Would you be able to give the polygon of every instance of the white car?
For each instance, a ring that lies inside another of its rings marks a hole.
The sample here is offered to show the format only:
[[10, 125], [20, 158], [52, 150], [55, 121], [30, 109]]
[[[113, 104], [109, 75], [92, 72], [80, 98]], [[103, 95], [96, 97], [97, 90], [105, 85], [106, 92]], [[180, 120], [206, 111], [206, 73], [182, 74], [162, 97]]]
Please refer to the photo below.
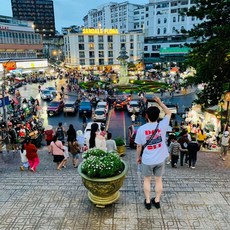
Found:
[[104, 108], [99, 108], [95, 110], [93, 116], [93, 120], [96, 121], [100, 121], [105, 122], [106, 120], [106, 112]]
[[[87, 125], [84, 131], [85, 144], [89, 147], [89, 142], [91, 129], [91, 125], [94, 123], [96, 123], [94, 122], [91, 122], [87, 123]], [[101, 122], [96, 122], [97, 123], [99, 126], [99, 130], [102, 124]]]
[[96, 109], [101, 109], [102, 107], [105, 111], [107, 115], [109, 108], [108, 107], [108, 103], [103, 101], [99, 101], [97, 104]]
[[50, 91], [45, 89], [46, 90], [41, 90], [41, 94], [40, 92], [41, 96], [41, 99], [46, 100], [53, 100], [54, 96], [53, 95]]
[[138, 101], [134, 100], [130, 101], [127, 105], [128, 114], [129, 112], [130, 114], [133, 113], [139, 113], [140, 111], [140, 107]]
[[57, 91], [55, 87], [46, 87], [45, 90], [49, 90], [55, 97], [57, 95]]

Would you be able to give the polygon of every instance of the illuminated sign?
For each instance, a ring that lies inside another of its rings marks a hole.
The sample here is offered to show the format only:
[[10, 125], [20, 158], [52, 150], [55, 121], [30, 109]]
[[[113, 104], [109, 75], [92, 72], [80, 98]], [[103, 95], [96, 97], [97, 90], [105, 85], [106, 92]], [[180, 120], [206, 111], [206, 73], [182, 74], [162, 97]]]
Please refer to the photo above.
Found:
[[86, 35], [106, 35], [106, 34], [110, 35], [114, 35], [118, 34], [118, 29], [83, 29], [83, 34]]

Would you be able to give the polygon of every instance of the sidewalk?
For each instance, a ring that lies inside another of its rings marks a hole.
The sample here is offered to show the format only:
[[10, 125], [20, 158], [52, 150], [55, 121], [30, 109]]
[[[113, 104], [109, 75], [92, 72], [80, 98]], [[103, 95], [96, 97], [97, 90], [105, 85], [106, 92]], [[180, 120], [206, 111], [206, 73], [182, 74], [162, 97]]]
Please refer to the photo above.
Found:
[[120, 200], [104, 209], [96, 208], [89, 200], [87, 196], [87, 191], [83, 185], [76, 169], [73, 168], [70, 160], [67, 167], [61, 171], [56, 170], [55, 165], [52, 161], [52, 156], [47, 153], [44, 149], [39, 151], [41, 163], [38, 167], [38, 172], [34, 174], [27, 171], [23, 172], [19, 171], [20, 161], [19, 156], [11, 154], [8, 160], [1, 153], [0, 158], [0, 177], [1, 181], [0, 194], [0, 230], [6, 230], [25, 229], [58, 230], [137, 230], [166, 229], [170, 230], [175, 229], [207, 229], [230, 230], [230, 183], [229, 179], [230, 173], [230, 157], [228, 156], [225, 162], [220, 160], [215, 153], [209, 152], [199, 152], [196, 169], [192, 170], [185, 166], [175, 169], [167, 164], [164, 177], [164, 191], [162, 195], [160, 211], [154, 208], [150, 210], [146, 210], [143, 205], [144, 197], [142, 189], [143, 178], [138, 177], [135, 160], [135, 150], [127, 149], [126, 154], [123, 158], [129, 165], [129, 170], [123, 186], [121, 189], [121, 195]]

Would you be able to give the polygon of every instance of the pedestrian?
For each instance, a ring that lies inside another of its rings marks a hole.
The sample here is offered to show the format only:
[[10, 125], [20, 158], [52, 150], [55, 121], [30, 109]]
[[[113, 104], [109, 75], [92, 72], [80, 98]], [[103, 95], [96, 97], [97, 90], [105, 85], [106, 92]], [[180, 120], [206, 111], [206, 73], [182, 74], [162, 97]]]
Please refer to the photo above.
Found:
[[15, 152], [17, 149], [17, 136], [18, 136], [16, 131], [11, 122], [9, 122], [8, 125], [9, 130], [8, 133], [10, 141], [10, 143], [14, 150]]
[[69, 149], [69, 150], [72, 155], [73, 161], [72, 159], [73, 165], [74, 169], [75, 168], [79, 167], [78, 166], [80, 155], [81, 149], [79, 145], [76, 140], [73, 141], [68, 143]]
[[36, 172], [36, 169], [40, 162], [39, 157], [37, 153], [37, 149], [35, 145], [31, 143], [31, 138], [27, 137], [29, 138], [26, 138], [25, 142], [27, 143], [24, 144], [24, 148], [26, 151], [26, 156], [28, 160], [30, 168], [30, 171], [35, 172]]
[[[139, 127], [135, 138], [135, 142], [137, 145], [137, 164], [142, 164], [142, 171], [144, 178], [144, 191], [145, 197], [144, 204], [146, 209], [151, 209], [151, 205], [154, 205], [156, 209], [160, 208], [160, 197], [163, 189], [162, 176], [164, 172], [166, 158], [169, 156], [168, 149], [166, 143], [166, 134], [170, 120], [171, 116], [171, 112], [162, 102], [159, 97], [154, 97], [154, 99], [163, 110], [166, 116], [158, 123], [157, 121], [159, 118], [160, 113], [160, 109], [156, 106], [150, 106], [146, 111], [146, 117], [147, 123]], [[151, 193], [151, 179], [153, 173], [155, 180], [155, 191], [156, 195], [155, 198], [150, 199]], [[143, 150], [143, 155], [141, 156], [142, 147], [147, 144], [147, 145]]]
[[132, 125], [133, 124], [135, 124], [136, 118], [136, 116], [134, 112], [131, 116]]
[[220, 153], [220, 157], [223, 161], [227, 160], [225, 158], [227, 154], [229, 148], [230, 140], [229, 135], [229, 131], [224, 131], [223, 135], [220, 140], [221, 148]]
[[58, 126], [56, 130], [56, 135], [59, 141], [60, 139], [61, 141], [64, 140], [65, 134], [66, 132], [62, 125], [62, 122], [59, 122]]
[[197, 153], [200, 149], [200, 144], [198, 144], [197, 140], [196, 142], [196, 137], [194, 136], [190, 137], [192, 138], [192, 141], [188, 143], [187, 150], [188, 148], [189, 164], [189, 168], [195, 169], [195, 165], [197, 160]]
[[53, 126], [49, 125], [48, 124], [45, 128], [44, 132], [45, 136], [45, 139], [47, 144], [48, 150], [49, 155], [51, 152], [50, 144], [53, 139], [54, 135], [55, 134], [53, 130]]
[[59, 168], [62, 168], [60, 167], [65, 168], [66, 168], [68, 159], [69, 157], [69, 153], [68, 148], [65, 144], [65, 141], [62, 141], [64, 152], [64, 158], [62, 162], [60, 163]]
[[114, 152], [115, 151], [116, 153], [117, 149], [117, 146], [115, 140], [112, 139], [112, 133], [108, 132], [106, 143], [106, 147], [108, 152]]
[[61, 168], [59, 166], [64, 159], [64, 150], [62, 142], [59, 140], [58, 139], [56, 135], [53, 138], [53, 140], [50, 145], [51, 149], [51, 152], [53, 156], [53, 163], [54, 161], [57, 165], [57, 170], [61, 170]]
[[207, 137], [203, 130], [204, 129], [200, 129], [197, 135], [197, 139], [198, 143], [200, 146], [201, 147], [202, 147], [204, 142]]
[[97, 148], [105, 151], [107, 150], [106, 147], [106, 141], [104, 136], [100, 135], [99, 129], [99, 125], [96, 123], [92, 123], [91, 128], [89, 143], [89, 148]]
[[183, 166], [184, 164], [188, 165], [188, 151], [185, 150], [187, 150], [188, 142], [189, 144], [188, 134], [187, 130], [183, 130], [179, 135], [180, 136], [178, 140], [178, 143], [180, 143], [182, 150], [180, 153], [180, 165]]
[[70, 142], [76, 141], [76, 131], [73, 125], [71, 124], [70, 123], [69, 128], [66, 133], [68, 145]]
[[22, 165], [20, 167], [20, 171], [24, 171], [26, 169], [24, 168], [29, 169], [29, 165], [28, 158], [26, 156], [26, 151], [24, 147], [24, 144], [21, 145], [20, 153], [21, 161]]
[[82, 131], [80, 130], [78, 130], [77, 133], [77, 138], [76, 139], [81, 149], [81, 152], [83, 152], [83, 148], [85, 143], [85, 138]]
[[169, 150], [170, 157], [166, 163], [169, 164], [171, 161], [171, 165], [173, 168], [177, 168], [177, 165], [181, 149], [181, 147], [179, 143], [177, 142], [176, 135], [170, 135], [170, 139]]

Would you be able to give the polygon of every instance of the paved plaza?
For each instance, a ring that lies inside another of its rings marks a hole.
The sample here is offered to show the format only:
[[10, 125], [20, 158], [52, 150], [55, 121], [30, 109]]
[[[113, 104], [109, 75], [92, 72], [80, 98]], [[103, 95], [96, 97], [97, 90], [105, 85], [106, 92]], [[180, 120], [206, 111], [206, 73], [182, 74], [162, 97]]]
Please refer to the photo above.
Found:
[[55, 165], [52, 161], [52, 156], [47, 153], [45, 147], [39, 151], [41, 163], [38, 167], [38, 172], [34, 173], [27, 171], [19, 171], [20, 161], [20, 157], [15, 154], [6, 155], [1, 153], [0, 160], [0, 178], [1, 182], [0, 191], [0, 230], [7, 230], [31, 229], [42, 230], [95, 230], [132, 230], [167, 229], [171, 230], [176, 229], [202, 229], [230, 230], [230, 183], [229, 179], [230, 173], [230, 157], [228, 156], [225, 162], [220, 160], [215, 152], [200, 152], [198, 156], [198, 160], [196, 169], [190, 169], [186, 166], [180, 167], [176, 169], [166, 164], [166, 171], [164, 177], [164, 190], [161, 201], [161, 209], [157, 210], [153, 206], [151, 210], [145, 209], [143, 204], [144, 198], [142, 188], [143, 179], [137, 173], [135, 159], [135, 150], [127, 149], [126, 154], [123, 158], [129, 165], [129, 170], [123, 186], [121, 189], [121, 198], [114, 204], [110, 205], [103, 209], [97, 208], [89, 201], [86, 190], [76, 169], [72, 167], [71, 161], [68, 162], [67, 168], [60, 171], [56, 170]]

